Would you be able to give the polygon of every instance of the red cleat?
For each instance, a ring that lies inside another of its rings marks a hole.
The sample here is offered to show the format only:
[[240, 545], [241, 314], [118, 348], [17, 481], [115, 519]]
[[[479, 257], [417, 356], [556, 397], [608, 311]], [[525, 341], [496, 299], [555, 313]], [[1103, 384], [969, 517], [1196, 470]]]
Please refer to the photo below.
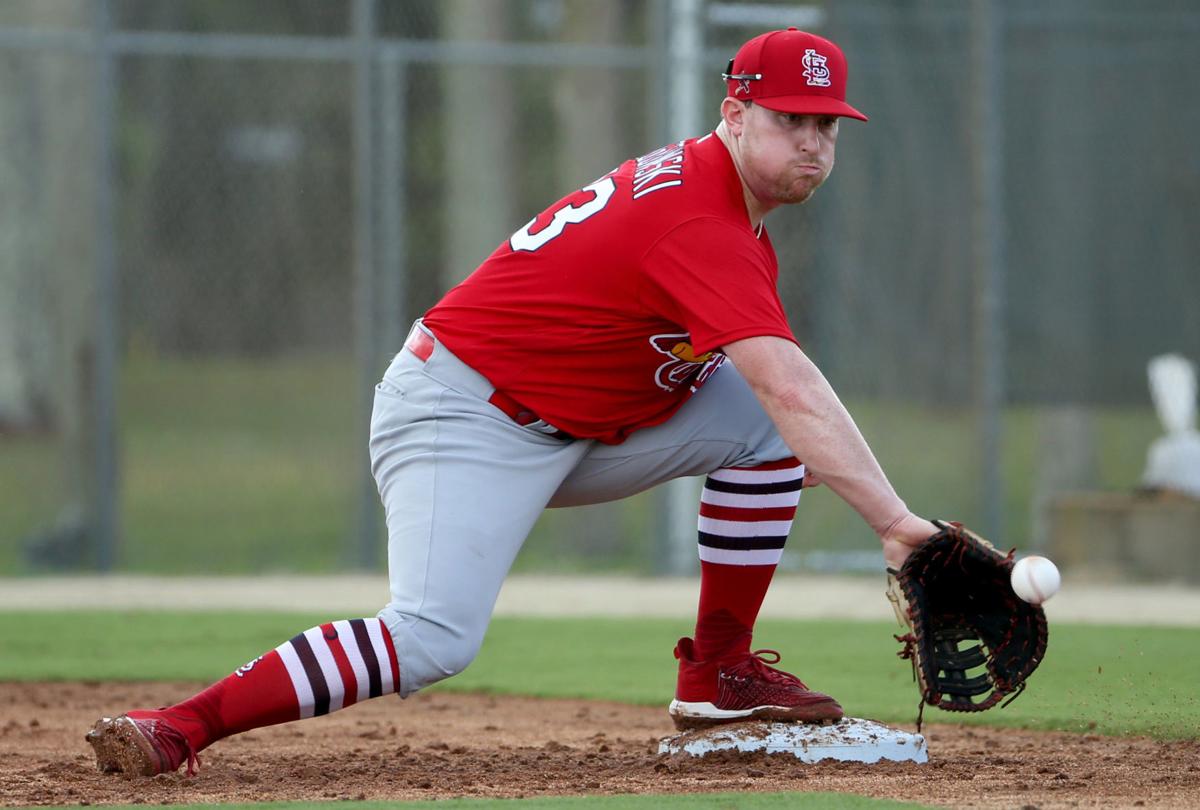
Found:
[[695, 660], [692, 638], [682, 638], [675, 649], [675, 655], [680, 661], [675, 700], [670, 703], [669, 712], [677, 728], [682, 730], [750, 719], [822, 723], [840, 720], [843, 716], [843, 709], [833, 697], [811, 690], [795, 676], [770, 666], [779, 662], [780, 654], [772, 650], [746, 651], [741, 644], [732, 645], [727, 652], [706, 661]]
[[98, 769], [103, 772], [120, 772], [131, 775], [151, 776], [173, 772], [186, 762], [188, 776], [195, 775], [199, 760], [187, 737], [168, 721], [164, 711], [138, 710], [113, 718], [101, 718], [85, 736], [85, 740], [92, 745], [96, 755]]

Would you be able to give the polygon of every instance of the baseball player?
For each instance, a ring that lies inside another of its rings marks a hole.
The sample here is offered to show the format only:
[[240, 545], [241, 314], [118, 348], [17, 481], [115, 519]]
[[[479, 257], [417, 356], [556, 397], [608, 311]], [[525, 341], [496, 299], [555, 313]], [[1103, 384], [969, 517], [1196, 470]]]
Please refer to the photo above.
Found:
[[755, 717], [822, 723], [843, 717], [839, 702], [777, 667], [779, 653], [751, 648], [755, 620], [788, 535], [803, 486], [822, 482], [851, 505], [881, 538], [886, 563], [898, 567], [912, 547], [938, 530], [904, 506], [828, 382], [797, 345], [776, 292], [778, 263], [762, 219], [777, 206], [807, 201], [833, 167], [840, 118], [867, 119], [845, 101], [847, 62], [834, 42], [790, 28], [757, 36], [740, 48], [724, 74], [727, 90], [716, 131], [644, 154], [558, 201], [520, 228], [417, 323], [377, 387], [370, 436], [371, 461], [387, 516], [391, 600], [376, 617], [335, 621], [306, 630], [177, 706], [101, 718], [88, 735], [101, 769], [153, 775], [197, 763], [195, 754], [218, 739], [249, 729], [324, 714], [391, 692], [405, 696], [465, 669], [480, 648], [503, 578], [542, 509], [617, 500], [680, 476], [707, 475], [699, 508], [700, 598], [694, 635], [678, 641], [678, 686], [668, 712], [681, 729]]

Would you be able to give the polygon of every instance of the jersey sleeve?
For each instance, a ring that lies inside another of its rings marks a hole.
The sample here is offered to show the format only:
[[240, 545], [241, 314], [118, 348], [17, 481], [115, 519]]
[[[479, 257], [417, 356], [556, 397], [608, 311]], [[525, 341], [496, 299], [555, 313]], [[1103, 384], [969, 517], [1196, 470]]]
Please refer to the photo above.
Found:
[[658, 240], [643, 256], [642, 282], [639, 291], [641, 305], [650, 311], [684, 327], [690, 334], [693, 347], [699, 353], [715, 350], [730, 342], [756, 336], [775, 336], [795, 341], [776, 289], [777, 273], [774, 263], [768, 257], [769, 247], [764, 247], [744, 228], [717, 218], [698, 218], [684, 222]]

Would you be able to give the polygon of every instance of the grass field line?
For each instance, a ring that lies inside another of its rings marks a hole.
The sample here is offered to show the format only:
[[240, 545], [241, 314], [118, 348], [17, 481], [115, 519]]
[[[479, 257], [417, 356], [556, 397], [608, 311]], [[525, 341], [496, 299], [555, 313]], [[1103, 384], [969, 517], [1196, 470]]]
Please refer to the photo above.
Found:
[[[320, 611], [335, 615], [374, 615], [388, 600], [387, 578], [384, 574], [356, 575], [232, 577], [75, 576], [0, 579], [0, 610], [56, 610], [87, 609]], [[552, 617], [688, 617], [694, 613], [698, 592], [697, 578], [580, 577], [574, 576], [513, 575], [506, 581], [497, 604], [496, 615]], [[1045, 606], [1050, 621], [1133, 625], [1200, 626], [1200, 588], [1163, 584], [1143, 585], [1073, 582], [1068, 578], [1059, 594]], [[764, 618], [886, 620], [894, 617], [883, 593], [882, 578], [817, 575], [780, 575], [771, 586], [762, 614]]]

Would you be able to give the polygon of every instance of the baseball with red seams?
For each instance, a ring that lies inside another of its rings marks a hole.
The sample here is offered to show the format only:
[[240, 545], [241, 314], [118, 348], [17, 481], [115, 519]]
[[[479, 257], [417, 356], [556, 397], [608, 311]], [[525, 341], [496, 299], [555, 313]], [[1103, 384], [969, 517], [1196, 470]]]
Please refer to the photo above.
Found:
[[1022, 558], [1016, 562], [1011, 573], [1011, 584], [1014, 591], [1022, 600], [1038, 606], [1053, 596], [1059, 590], [1061, 583], [1061, 576], [1055, 564], [1047, 558], [1035, 555]]

